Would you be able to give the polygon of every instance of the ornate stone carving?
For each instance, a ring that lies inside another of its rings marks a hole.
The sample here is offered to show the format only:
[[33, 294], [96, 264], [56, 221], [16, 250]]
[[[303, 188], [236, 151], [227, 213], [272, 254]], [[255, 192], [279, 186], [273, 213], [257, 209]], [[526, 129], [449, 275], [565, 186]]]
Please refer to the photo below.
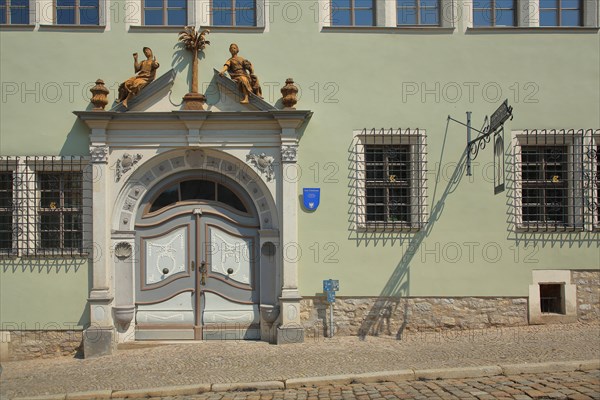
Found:
[[92, 146], [90, 147], [90, 151], [91, 159], [92, 163], [106, 163], [108, 160], [108, 156], [109, 150], [108, 146]]
[[297, 160], [297, 146], [293, 145], [286, 145], [282, 146], [282, 161], [287, 162], [296, 162]]
[[246, 157], [247, 161], [250, 161], [261, 173], [266, 175], [267, 181], [271, 181], [274, 177], [274, 171], [273, 166], [274, 158], [271, 156], [267, 156], [264, 152], [259, 155], [253, 154], [248, 154]]
[[124, 153], [122, 158], [117, 160], [116, 167], [116, 181], [119, 182], [122, 176], [126, 173], [133, 168], [133, 167], [143, 156], [139, 154], [132, 155], [128, 153]]
[[183, 97], [183, 110], [203, 110], [203, 106], [206, 101], [205, 95], [198, 92], [198, 53], [204, 50], [206, 45], [210, 45], [210, 41], [205, 39], [205, 35], [211, 32], [208, 30], [196, 31], [195, 26], [187, 26], [179, 34], [179, 41], [184, 47], [184, 48], [192, 53], [192, 74], [191, 91]]
[[115, 247], [115, 253], [116, 257], [122, 260], [130, 257], [132, 253], [132, 248], [130, 243], [126, 242], [119, 242]]
[[243, 97], [240, 103], [245, 104], [249, 104], [249, 96], [251, 93], [261, 98], [262, 98], [262, 90], [257, 76], [255, 75], [253, 66], [251, 62], [238, 55], [239, 51], [237, 44], [232, 43], [229, 49], [231, 56], [226, 62], [219, 74], [223, 76], [225, 72], [228, 72], [231, 79], [237, 83], [239, 88], [242, 93]]
[[124, 82], [119, 86], [118, 93], [117, 103], [122, 103], [124, 107], [128, 107], [128, 101], [138, 94], [141, 90], [155, 79], [156, 71], [160, 66], [149, 47], [144, 47], [143, 52], [147, 59], [141, 62], [138, 62], [138, 53], [133, 53], [135, 75]]
[[102, 79], [96, 79], [95, 86], [90, 89], [91, 94], [92, 92], [92, 97], [90, 101], [94, 106], [93, 111], [104, 111], [105, 107], [108, 103], [107, 95], [109, 94], [109, 90], [106, 87]]
[[285, 82], [286, 84], [280, 90], [282, 94], [282, 102], [285, 108], [294, 109], [297, 102], [297, 94], [299, 90], [297, 86], [295, 86], [293, 78], [287, 78]]
[[194, 150], [190, 150], [186, 151], [185, 156], [186, 161], [189, 166], [192, 167], [200, 167], [203, 163], [205, 157], [204, 150], [195, 149]]

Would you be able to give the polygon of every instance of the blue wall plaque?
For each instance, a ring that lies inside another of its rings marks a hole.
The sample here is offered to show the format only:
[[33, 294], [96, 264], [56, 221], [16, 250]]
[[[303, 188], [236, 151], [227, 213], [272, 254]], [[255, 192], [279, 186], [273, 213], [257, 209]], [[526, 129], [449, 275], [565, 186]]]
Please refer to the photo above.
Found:
[[311, 211], [316, 210], [319, 205], [320, 201], [320, 188], [303, 188], [303, 204], [306, 209]]

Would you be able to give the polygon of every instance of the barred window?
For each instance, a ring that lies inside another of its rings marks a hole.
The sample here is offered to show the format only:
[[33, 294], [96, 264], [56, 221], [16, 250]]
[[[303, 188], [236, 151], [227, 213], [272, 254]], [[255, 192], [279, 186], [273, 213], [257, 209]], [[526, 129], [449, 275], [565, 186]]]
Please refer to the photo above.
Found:
[[378, 145], [365, 145], [365, 167], [366, 177], [365, 181], [366, 195], [366, 223], [377, 222], [384, 222], [393, 223], [398, 222], [411, 224], [411, 190], [410, 167], [411, 160], [410, 153], [410, 145], [392, 145], [388, 146]]
[[82, 157], [75, 156], [69, 157], [33, 156], [31, 157], [0, 157], [0, 255], [17, 256], [78, 256], [89, 255], [91, 251], [91, 227], [92, 223], [91, 206], [92, 198], [91, 165]]
[[565, 146], [522, 146], [521, 153], [522, 179], [522, 218], [524, 224], [533, 224], [566, 226], [568, 222], [568, 201], [569, 197], [568, 176], [568, 160], [567, 153], [569, 149]]
[[187, 24], [187, 0], [143, 0], [143, 25], [156, 26], [183, 26]]
[[0, 172], [0, 254], [12, 253], [14, 247], [13, 240], [13, 171]]
[[39, 248], [57, 250], [66, 249], [83, 251], [83, 203], [82, 198], [83, 176], [82, 172], [38, 172], [40, 193], [39, 216], [40, 220], [39, 241]]
[[331, 0], [331, 22], [332, 26], [375, 26], [375, 9], [373, 0]]
[[212, 0], [212, 25], [219, 26], [256, 26], [256, 0]]
[[506, 26], [516, 26], [516, 13], [515, 0], [473, 0], [473, 23], [475, 27]]
[[397, 26], [424, 25], [429, 25], [436, 26], [440, 25], [440, 0], [397, 0]]
[[99, 25], [100, 18], [99, 11], [99, 0], [56, 0], [55, 21], [58, 24], [73, 25]]
[[30, 24], [29, 15], [30, 12], [29, 7], [29, 0], [0, 0], [0, 24], [8, 24], [12, 25], [21, 24]]
[[426, 222], [426, 177], [425, 136], [423, 131], [406, 129], [407, 130], [369, 130], [355, 131], [355, 151], [352, 158], [355, 166], [354, 189], [354, 198], [355, 224], [358, 230], [379, 230], [383, 231], [394, 230], [400, 231], [421, 229]]

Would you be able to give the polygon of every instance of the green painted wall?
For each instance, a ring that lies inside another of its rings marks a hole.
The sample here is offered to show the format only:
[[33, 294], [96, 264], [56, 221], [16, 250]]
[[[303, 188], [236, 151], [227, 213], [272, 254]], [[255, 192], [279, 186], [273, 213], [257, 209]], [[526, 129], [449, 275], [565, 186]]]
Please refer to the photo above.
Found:
[[0, 260], [0, 330], [54, 330], [84, 328], [89, 324], [89, 309], [87, 305], [87, 297], [90, 289], [91, 269], [88, 260], [76, 259], [12, 259], [14, 260]]
[[[421, 31], [359, 32], [319, 31], [312, 2], [293, 2], [303, 9], [297, 22], [282, 15], [295, 16], [284, 1], [273, 13], [269, 33], [212, 31], [204, 59], [200, 61], [200, 81], [207, 87], [213, 68], [219, 69], [228, 57], [228, 44], [238, 42], [242, 55], [253, 62], [267, 101], [276, 103], [285, 78], [292, 76], [303, 91], [297, 108], [315, 111], [301, 141], [299, 187], [322, 187], [322, 201], [316, 213], [299, 213], [300, 291], [305, 297], [320, 292], [323, 278], [340, 278], [341, 296], [399, 295], [426, 296], [526, 296], [532, 269], [564, 268], [583, 269], [600, 268], [599, 233], [515, 235], [507, 222], [509, 209], [507, 194], [493, 195], [490, 171], [483, 168], [493, 161], [490, 147], [474, 163], [472, 179], [459, 174], [459, 182], [450, 185], [450, 179], [465, 147], [465, 128], [454, 124], [445, 127], [448, 114], [464, 121], [466, 110], [472, 111], [475, 127], [507, 97], [514, 108], [515, 119], [506, 124], [508, 143], [511, 129], [540, 128], [600, 128], [600, 35], [596, 32], [517, 32], [463, 33], [460, 27], [452, 34]], [[127, 32], [121, 14], [104, 33], [61, 30], [5, 31], [0, 35], [2, 95], [0, 113], [0, 155], [87, 154], [88, 132], [71, 112], [88, 108], [89, 89], [96, 78], [103, 78], [114, 94], [118, 83], [132, 75], [132, 53], [150, 45], [161, 64], [159, 75], [173, 66], [180, 71], [171, 96], [176, 103], [187, 92], [189, 55], [176, 50], [177, 32]], [[376, 127], [418, 128], [427, 130], [428, 205], [438, 213], [427, 231], [415, 234], [360, 236], [350, 229], [349, 200], [351, 166], [348, 160], [353, 130]], [[60, 285], [45, 275], [3, 273], [3, 311], [8, 298], [24, 298], [16, 288], [33, 279], [40, 294]], [[69, 297], [55, 298], [61, 308], [73, 302], [81, 308], [87, 294], [87, 271], [68, 276], [72, 281], [60, 280], [61, 287], [68, 287]], [[29, 315], [44, 298], [36, 295], [23, 312]], [[122, 2], [113, 2], [113, 8], [123, 10]], [[64, 318], [77, 314], [65, 311]], [[416, 95], [406, 91], [418, 88]]]

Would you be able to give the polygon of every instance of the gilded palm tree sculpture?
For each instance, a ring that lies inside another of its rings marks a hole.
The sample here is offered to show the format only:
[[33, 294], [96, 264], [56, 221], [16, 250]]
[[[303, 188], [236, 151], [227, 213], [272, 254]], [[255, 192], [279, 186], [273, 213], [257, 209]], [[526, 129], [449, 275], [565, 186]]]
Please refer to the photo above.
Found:
[[186, 94], [183, 99], [184, 103], [184, 110], [203, 110], [203, 105], [207, 98], [202, 94], [198, 93], [198, 56], [199, 52], [204, 50], [206, 46], [211, 43], [205, 39], [205, 35], [210, 33], [209, 30], [203, 30], [199, 33], [194, 26], [187, 26], [179, 34], [178, 40], [182, 43], [186, 50], [192, 52], [192, 80], [190, 93]]

